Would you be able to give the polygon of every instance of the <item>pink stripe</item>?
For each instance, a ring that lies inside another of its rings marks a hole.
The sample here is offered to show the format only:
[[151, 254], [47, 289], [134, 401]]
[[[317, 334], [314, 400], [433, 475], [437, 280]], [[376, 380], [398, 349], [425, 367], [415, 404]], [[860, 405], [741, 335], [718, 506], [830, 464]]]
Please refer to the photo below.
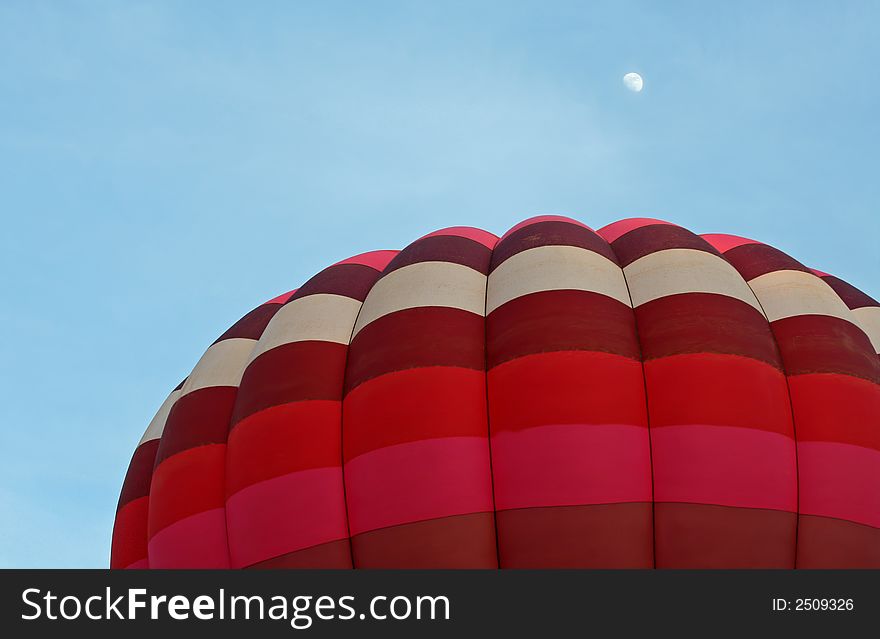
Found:
[[798, 456], [800, 475], [800, 509], [803, 514], [826, 516], [852, 521], [880, 528], [880, 452], [855, 445], [833, 442], [798, 442]]
[[482, 244], [488, 248], [493, 249], [498, 240], [497, 236], [481, 229], [470, 227], [451, 227], [435, 231], [423, 236], [419, 239], [438, 236], [457, 236], [470, 239]]
[[162, 529], [151, 538], [148, 545], [148, 553], [150, 568], [156, 569], [173, 568], [199, 568], [222, 569], [229, 568], [229, 560], [226, 535], [226, 522], [223, 508], [216, 508], [185, 517]]
[[345, 480], [351, 530], [352, 535], [393, 525], [467, 513], [491, 511], [493, 507], [488, 442], [487, 437], [448, 437], [404, 443], [375, 450], [352, 459], [345, 465]]
[[514, 432], [504, 431], [492, 436], [492, 460], [495, 482], [495, 503], [498, 510], [531, 507], [651, 501], [651, 464], [648, 432], [647, 428], [630, 425], [593, 425], [571, 424], [541, 426]]
[[739, 236], [724, 234], [704, 234], [699, 237], [705, 240], [722, 254], [736, 247], [748, 244], [759, 244], [759, 242]]
[[831, 276], [827, 273], [816, 269], [811, 268], [810, 271], [814, 274], [820, 277], [827, 277]]
[[338, 262], [333, 265], [350, 264], [358, 264], [368, 266], [378, 271], [382, 271], [398, 252], [395, 250], [378, 250], [360, 254]]
[[684, 425], [651, 428], [655, 501], [715, 504], [731, 506], [796, 511], [797, 503], [795, 443], [792, 439], [781, 434], [758, 429], [707, 425]]
[[328, 467], [295, 472], [256, 483], [235, 493], [227, 502], [226, 512], [231, 562], [232, 568], [240, 568], [287, 553], [347, 537], [347, 527], [341, 467]]
[[283, 304], [287, 302], [291, 296], [295, 293], [297, 289], [294, 289], [278, 296], [265, 302], [265, 304], [275, 304], [273, 303]]
[[126, 570], [145, 569], [149, 569], [149, 563], [147, 558], [143, 558], [143, 559], [136, 561], [125, 567]]
[[650, 218], [628, 218], [610, 224], [598, 230], [597, 233], [610, 243], [629, 232], [645, 226], [657, 224], [671, 225], [671, 223], [661, 220]]
[[553, 221], [570, 223], [587, 229], [592, 230], [586, 225], [581, 222], [568, 217], [555, 215], [544, 215], [542, 216], [536, 216], [523, 221], [510, 228], [502, 237], [502, 240], [515, 232], [527, 226], [543, 222]]

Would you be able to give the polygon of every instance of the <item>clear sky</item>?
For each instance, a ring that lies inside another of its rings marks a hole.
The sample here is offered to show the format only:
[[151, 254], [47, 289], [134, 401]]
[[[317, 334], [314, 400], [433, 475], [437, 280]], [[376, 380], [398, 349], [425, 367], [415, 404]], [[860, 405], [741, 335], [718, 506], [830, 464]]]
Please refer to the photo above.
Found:
[[[0, 566], [107, 566], [114, 507], [131, 452], [154, 411], [212, 341], [249, 308], [292, 288], [337, 259], [372, 249], [401, 247], [426, 232], [450, 225], [476, 225], [499, 234], [526, 216], [550, 213], [574, 216], [595, 228], [629, 215], [660, 217], [701, 232], [728, 232], [764, 240], [873, 294], [880, 295], [880, 179], [878, 173], [880, 93], [874, 68], [880, 57], [880, 4], [873, 2], [377, 2], [44, 2], [5, 0], [0, 5], [0, 330]], [[634, 70], [646, 79], [642, 93], [627, 92], [620, 78]]]

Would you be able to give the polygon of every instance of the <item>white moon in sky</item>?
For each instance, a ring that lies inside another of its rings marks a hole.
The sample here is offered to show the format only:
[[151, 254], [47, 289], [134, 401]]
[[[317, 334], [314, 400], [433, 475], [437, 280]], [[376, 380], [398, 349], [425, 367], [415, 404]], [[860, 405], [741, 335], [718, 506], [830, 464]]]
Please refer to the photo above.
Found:
[[631, 72], [624, 75], [623, 80], [624, 85], [630, 90], [635, 92], [639, 92], [642, 90], [644, 83], [642, 77], [637, 73]]

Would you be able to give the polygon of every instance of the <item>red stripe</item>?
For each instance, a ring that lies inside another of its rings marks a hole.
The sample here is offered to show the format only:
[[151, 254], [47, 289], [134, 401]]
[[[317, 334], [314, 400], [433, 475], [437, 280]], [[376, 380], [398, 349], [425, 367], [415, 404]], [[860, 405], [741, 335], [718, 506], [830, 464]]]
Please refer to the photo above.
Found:
[[880, 450], [880, 429], [876, 418], [880, 413], [880, 386], [855, 377], [831, 374], [796, 375], [788, 380], [799, 441], [831, 441], [856, 445]]
[[118, 509], [114, 524], [112, 539], [110, 568], [115, 569], [126, 568], [137, 562], [147, 560], [147, 535], [149, 500], [149, 496], [143, 496], [129, 501]]
[[510, 361], [491, 370], [488, 375], [488, 389], [490, 405], [490, 426], [493, 434], [549, 424], [625, 424], [646, 427], [644, 388], [641, 362], [609, 354], [584, 351], [570, 351], [535, 355]]
[[230, 434], [227, 453], [226, 494], [231, 495], [252, 484], [296, 471], [341, 465], [341, 403], [334, 401], [307, 401], [281, 405], [255, 413], [239, 423]]
[[445, 367], [433, 367], [401, 371], [383, 376], [362, 384], [348, 395], [344, 401], [343, 451], [346, 462], [368, 452], [385, 447], [424, 439], [461, 436], [487, 436], [485, 375], [483, 371]]
[[246, 567], [253, 569], [352, 569], [350, 540], [346, 539], [334, 541], [274, 557]]
[[184, 518], [205, 511], [223, 507], [225, 502], [224, 483], [226, 446], [222, 444], [214, 444], [191, 449], [169, 458], [158, 465], [154, 472], [151, 489], [148, 537], [152, 537], [164, 528]]
[[777, 370], [761, 362], [737, 356], [712, 354], [689, 354], [645, 362], [645, 377], [647, 381], [651, 428], [688, 424], [709, 424], [759, 429], [794, 437], [785, 376]]

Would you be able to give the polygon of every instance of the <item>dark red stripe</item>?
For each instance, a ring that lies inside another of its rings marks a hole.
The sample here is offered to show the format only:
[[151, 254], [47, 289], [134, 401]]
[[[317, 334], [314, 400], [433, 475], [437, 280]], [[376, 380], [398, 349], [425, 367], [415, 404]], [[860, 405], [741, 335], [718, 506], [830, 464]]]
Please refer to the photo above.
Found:
[[767, 273], [782, 270], [792, 270], [812, 273], [809, 269], [799, 262], [776, 248], [760, 243], [747, 243], [734, 248], [726, 252], [724, 256], [740, 273], [744, 279], [748, 281]]
[[859, 377], [880, 384], [880, 363], [869, 339], [862, 330], [850, 322], [836, 317], [821, 315], [800, 315], [773, 321], [772, 328], [780, 347], [786, 371], [790, 375], [814, 373], [837, 373]]
[[341, 539], [312, 547], [292, 552], [259, 562], [246, 568], [250, 569], [352, 569], [350, 544], [348, 539]]
[[237, 338], [259, 339], [268, 323], [281, 306], [280, 304], [270, 303], [262, 305], [251, 311], [239, 320], [214, 342], [215, 343], [228, 339]]
[[880, 568], [880, 529], [848, 521], [818, 516], [801, 515], [798, 528], [798, 546], [797, 567], [805, 569], [841, 569], [852, 568], [857, 569]]
[[232, 427], [246, 417], [260, 410], [292, 402], [310, 400], [342, 400], [342, 382], [345, 372], [347, 347], [343, 344], [323, 341], [300, 341], [286, 344], [273, 348], [257, 357], [246, 369], [241, 382], [235, 409], [231, 422]]
[[423, 238], [412, 243], [394, 257], [384, 270], [383, 275], [403, 267], [417, 263], [433, 261], [449, 262], [467, 266], [484, 274], [488, 273], [489, 263], [492, 251], [484, 245], [468, 238], [454, 235], [438, 235]]
[[333, 294], [348, 297], [362, 302], [380, 274], [376, 269], [362, 264], [347, 263], [330, 266], [311, 278], [291, 296], [287, 303], [314, 294]]
[[156, 467], [168, 457], [195, 447], [210, 444], [225, 443], [231, 414], [235, 400], [237, 387], [217, 386], [197, 390], [183, 396], [174, 404], [168, 417], [156, 456]]
[[132, 457], [124, 482], [117, 508], [117, 512], [124, 506], [135, 499], [149, 495], [152, 475], [159, 443], [159, 439], [153, 439], [145, 442], [138, 447]]
[[651, 502], [517, 509], [496, 512], [501, 568], [532, 568], [536, 569], [567, 568], [653, 568], [653, 527]]
[[691, 568], [695, 569], [716, 568], [732, 569], [739, 568], [794, 568], [797, 515], [791, 512], [761, 509], [739, 508], [714, 505], [657, 502], [655, 506], [655, 544], [657, 568]]
[[776, 346], [766, 318], [755, 308], [739, 299], [724, 295], [707, 293], [685, 293], [659, 298], [641, 305], [634, 311], [645, 361], [662, 357], [687, 353], [716, 353], [740, 355], [763, 361], [777, 368], [782, 368]]
[[556, 245], [580, 247], [593, 251], [607, 258], [616, 264], [617, 259], [607, 242], [593, 231], [582, 226], [562, 221], [546, 221], [531, 224], [520, 229], [502, 239], [493, 251], [490, 270], [493, 270], [506, 260], [516, 254], [535, 247]]
[[473, 513], [395, 526], [355, 535], [351, 540], [355, 566], [359, 568], [384, 568], [395, 569], [418, 568], [428, 569], [449, 568], [497, 568], [497, 556], [493, 513]]
[[636, 337], [634, 314], [631, 308], [615, 299], [598, 293], [572, 290], [554, 290], [529, 294], [510, 301], [494, 310], [487, 319], [487, 333], [488, 365], [490, 369], [502, 363], [519, 357], [536, 353], [564, 351], [596, 351], [617, 354], [636, 360], [641, 355]]
[[665, 249], [696, 249], [717, 255], [721, 254], [705, 240], [688, 230], [678, 226], [667, 224], [650, 224], [633, 230], [623, 235], [610, 244], [620, 263], [624, 267], [642, 257]]
[[485, 338], [484, 318], [464, 310], [446, 307], [416, 307], [395, 312], [376, 319], [360, 331], [352, 342], [346, 376], [345, 393], [349, 392], [364, 382], [384, 374], [396, 371], [431, 366], [452, 366], [483, 370], [485, 363], [485, 352], [483, 346]]
[[866, 307], [876, 307], [880, 306], [878, 302], [868, 295], [845, 281], [835, 276], [828, 275], [821, 278], [828, 283], [846, 305], [851, 309]]

